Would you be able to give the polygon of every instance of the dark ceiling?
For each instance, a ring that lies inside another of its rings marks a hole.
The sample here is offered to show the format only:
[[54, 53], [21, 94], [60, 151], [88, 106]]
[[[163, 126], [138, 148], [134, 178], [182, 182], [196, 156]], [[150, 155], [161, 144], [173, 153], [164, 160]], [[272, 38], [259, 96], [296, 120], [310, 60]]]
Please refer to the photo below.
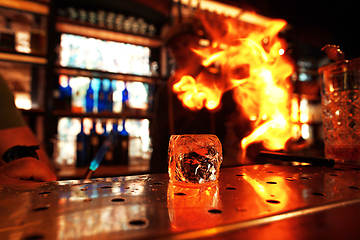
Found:
[[252, 10], [262, 15], [273, 18], [280, 18], [286, 20], [290, 26], [289, 35], [290, 40], [297, 41], [301, 41], [315, 48], [319, 49], [326, 44], [337, 44], [344, 51], [348, 59], [360, 57], [360, 47], [357, 45], [360, 41], [360, 35], [357, 30], [360, 22], [359, 12], [356, 1], [348, 0], [335, 1], [313, 0], [304, 0], [300, 1], [288, 0], [219, 0], [223, 2], [245, 9]]

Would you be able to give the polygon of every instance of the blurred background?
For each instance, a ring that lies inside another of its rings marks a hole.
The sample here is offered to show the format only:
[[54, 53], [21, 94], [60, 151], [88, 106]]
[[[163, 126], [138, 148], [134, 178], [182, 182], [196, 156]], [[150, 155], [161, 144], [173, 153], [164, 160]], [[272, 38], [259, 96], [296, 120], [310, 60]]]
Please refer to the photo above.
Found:
[[[360, 39], [357, 29], [358, 20], [355, 4], [348, 0], [338, 2], [267, 0], [243, 1], [228, 0], [216, 1], [156, 0], [152, 1], [138, 0], [113, 1], [109, 0], [0, 0], [0, 73], [14, 92], [15, 102], [30, 126], [44, 145], [57, 168], [62, 179], [81, 178], [91, 159], [112, 132], [117, 136], [95, 176], [109, 176], [149, 173], [153, 144], [151, 127], [156, 117], [156, 95], [174, 73], [176, 62], [167, 49], [168, 39], [182, 31], [177, 24], [190, 19], [194, 27], [200, 19], [210, 21], [220, 29], [226, 19], [237, 23], [244, 36], [254, 29], [260, 31], [273, 19], [284, 19], [288, 24], [279, 32], [278, 37], [286, 42], [283, 54], [293, 63], [293, 73], [287, 78], [292, 87], [289, 105], [295, 117], [291, 120], [297, 127], [285, 150], [292, 153], [315, 156], [323, 156], [322, 115], [317, 68], [331, 62], [321, 50], [327, 44], [338, 45], [348, 59], [360, 57], [360, 49], [356, 44]], [[230, 111], [239, 111], [233, 106], [227, 108], [228, 112], [213, 114], [212, 131], [221, 135], [225, 154], [225, 167], [244, 163], [238, 159], [239, 144], [245, 133], [235, 128], [239, 125], [246, 125], [240, 117]], [[204, 48], [213, 40], [203, 26], [198, 26], [206, 33], [201, 35]], [[227, 92], [222, 99], [229, 106], [234, 103], [227, 101]], [[224, 119], [221, 114], [227, 114]]]

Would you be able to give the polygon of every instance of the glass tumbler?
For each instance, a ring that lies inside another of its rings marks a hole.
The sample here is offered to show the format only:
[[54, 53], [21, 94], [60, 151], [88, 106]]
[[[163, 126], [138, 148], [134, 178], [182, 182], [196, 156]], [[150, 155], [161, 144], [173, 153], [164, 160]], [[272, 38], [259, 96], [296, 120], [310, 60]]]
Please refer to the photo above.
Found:
[[354, 164], [356, 165], [360, 164], [360, 99], [359, 95], [360, 79], [360, 58], [351, 60], [339, 61], [319, 68], [318, 71], [320, 75], [321, 92], [321, 96], [323, 111], [323, 121], [324, 133], [325, 157], [333, 159], [338, 163]]

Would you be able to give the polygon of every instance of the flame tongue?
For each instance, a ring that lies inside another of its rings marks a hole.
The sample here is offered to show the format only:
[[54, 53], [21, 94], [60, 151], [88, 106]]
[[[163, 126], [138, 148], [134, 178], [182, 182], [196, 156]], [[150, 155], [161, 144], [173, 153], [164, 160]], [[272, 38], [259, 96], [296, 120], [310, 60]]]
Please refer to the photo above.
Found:
[[[234, 27], [231, 21], [226, 21], [228, 32], [224, 35], [217, 32], [210, 34], [213, 38], [211, 47], [193, 51], [203, 59], [202, 63], [203, 69], [197, 76], [184, 75], [173, 87], [174, 92], [178, 94], [178, 98], [188, 107], [193, 110], [198, 110], [205, 107], [211, 110], [219, 106], [222, 94], [230, 89], [234, 89], [234, 99], [243, 110], [250, 120], [254, 121], [254, 129], [252, 133], [242, 140], [241, 145], [243, 149], [253, 142], [262, 141], [267, 149], [277, 150], [284, 148], [286, 142], [291, 136], [290, 115], [289, 102], [290, 86], [288, 78], [294, 70], [292, 66], [278, 50], [284, 49], [284, 42], [277, 38], [277, 34], [287, 23], [282, 20], [272, 20], [265, 29], [256, 28], [244, 38], [234, 38], [234, 36], [244, 35], [241, 30]], [[209, 25], [203, 20], [206, 31], [212, 31]]]

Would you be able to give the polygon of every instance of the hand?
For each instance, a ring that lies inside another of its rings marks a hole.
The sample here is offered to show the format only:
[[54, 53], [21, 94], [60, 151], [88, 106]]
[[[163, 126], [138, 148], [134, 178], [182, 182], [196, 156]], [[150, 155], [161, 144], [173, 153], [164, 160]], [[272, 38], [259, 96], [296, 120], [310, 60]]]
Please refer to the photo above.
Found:
[[48, 166], [44, 163], [34, 158], [28, 157], [18, 159], [6, 164], [3, 164], [0, 168], [0, 184], [12, 184], [27, 183], [36, 182], [57, 181], [56, 176]]

